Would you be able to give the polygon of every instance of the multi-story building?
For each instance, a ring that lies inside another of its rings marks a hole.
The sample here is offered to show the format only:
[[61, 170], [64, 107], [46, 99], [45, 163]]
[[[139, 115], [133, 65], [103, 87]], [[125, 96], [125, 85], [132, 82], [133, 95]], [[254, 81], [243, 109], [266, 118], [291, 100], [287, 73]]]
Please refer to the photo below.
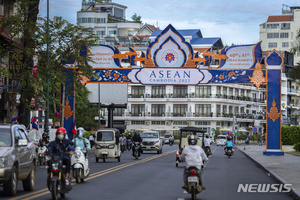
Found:
[[[294, 47], [297, 33], [300, 27], [300, 6], [289, 6], [283, 5], [282, 11], [282, 15], [276, 15], [268, 16], [267, 21], [261, 24], [260, 25], [260, 30], [259, 37], [262, 42], [261, 47], [263, 52], [267, 53], [272, 51], [274, 49], [282, 53], [286, 51], [290, 51], [290, 49]], [[300, 53], [294, 55], [294, 64], [298, 63], [300, 60]]]
[[284, 57], [284, 66], [282, 76], [282, 124], [285, 125], [290, 124], [294, 125], [298, 125], [298, 118], [299, 100], [300, 93], [298, 85], [293, 79], [289, 78], [289, 72], [294, 68], [294, 64], [300, 63], [300, 52], [293, 55], [290, 53], [290, 49], [297, 45], [296, 38], [297, 33], [300, 29], [300, 6], [291, 6], [283, 5], [282, 11], [282, 15], [276, 15], [268, 16], [267, 21], [261, 24], [260, 25], [260, 31], [259, 35], [262, 42], [261, 46], [264, 56], [268, 55], [273, 49], [274, 49]]
[[120, 4], [114, 3], [110, 0], [102, 1], [96, 0], [92, 0], [88, 1], [84, 0], [82, 2], [82, 9], [77, 12], [77, 24], [87, 28], [91, 28], [94, 33], [100, 37], [99, 44], [103, 44], [112, 46], [117, 45], [129, 45], [133, 43], [132, 39], [135, 34], [139, 31], [142, 26], [142, 23], [133, 21], [129, 21], [125, 19], [125, 12], [127, 8], [126, 6]]

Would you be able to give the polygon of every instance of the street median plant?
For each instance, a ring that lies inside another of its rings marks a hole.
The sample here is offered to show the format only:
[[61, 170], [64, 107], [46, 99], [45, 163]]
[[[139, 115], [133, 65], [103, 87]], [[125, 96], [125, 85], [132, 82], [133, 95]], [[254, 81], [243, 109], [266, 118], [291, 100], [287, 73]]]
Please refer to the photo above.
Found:
[[298, 152], [300, 151], [300, 142], [299, 142], [294, 145], [294, 149]]

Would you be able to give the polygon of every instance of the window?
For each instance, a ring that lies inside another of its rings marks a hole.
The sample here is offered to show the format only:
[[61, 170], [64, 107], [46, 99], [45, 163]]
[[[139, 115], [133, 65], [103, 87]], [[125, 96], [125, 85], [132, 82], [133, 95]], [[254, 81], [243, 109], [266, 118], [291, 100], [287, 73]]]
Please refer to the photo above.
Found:
[[223, 87], [223, 95], [227, 95], [227, 87]]
[[275, 42], [271, 43], [268, 43], [268, 48], [277, 48], [277, 43]]
[[211, 113], [211, 104], [196, 104], [195, 107], [195, 116], [198, 117], [210, 117]]
[[279, 24], [267, 24], [267, 29], [278, 29], [279, 28]]
[[105, 31], [96, 31], [96, 36], [97, 34], [100, 38], [104, 38], [105, 34]]
[[187, 111], [187, 104], [173, 104], [173, 116], [184, 116]]
[[289, 38], [289, 33], [280, 33], [280, 38]]
[[129, 29], [128, 34], [128, 36], [134, 36], [134, 31], [130, 31]]
[[267, 38], [279, 38], [279, 33], [267, 33]]
[[221, 112], [221, 105], [217, 105], [217, 114], [219, 115]]
[[114, 110], [113, 115], [116, 116], [122, 116], [124, 114], [125, 110], [125, 108], [114, 108]]
[[96, 18], [95, 23], [105, 23], [105, 18]]
[[132, 104], [131, 107], [131, 112], [132, 114], [130, 115], [135, 116], [139, 116], [139, 114], [142, 114], [145, 110], [145, 105], [143, 104]]
[[132, 86], [131, 90], [132, 94], [131, 94], [133, 98], [140, 98], [145, 92], [145, 86]]
[[184, 98], [187, 93], [187, 86], [174, 86], [173, 90], [174, 94], [173, 97], [176, 98]]
[[173, 121], [173, 124], [176, 125], [187, 125], [187, 121]]
[[151, 124], [154, 125], [165, 125], [165, 121], [152, 121]]
[[164, 86], [152, 86], [151, 97], [154, 98], [163, 98], [166, 93], [166, 87]]
[[164, 115], [165, 111], [165, 104], [152, 104], [151, 107], [152, 105], [151, 112], [151, 116], [162, 116], [163, 113]]
[[145, 125], [145, 121], [131, 121], [131, 124], [134, 125]]
[[229, 96], [233, 96], [233, 88], [229, 88]]
[[117, 31], [115, 30], [111, 31], [109, 31], [109, 37], [117, 37]]
[[207, 97], [211, 96], [211, 86], [195, 86], [195, 97]]
[[289, 30], [290, 28], [290, 23], [281, 23], [281, 30]]
[[282, 42], [282, 47], [289, 47], [289, 42]]
[[206, 125], [210, 125], [212, 124], [208, 121], [195, 121], [195, 125], [203, 125], [208, 126]]
[[217, 95], [221, 95], [221, 87], [219, 86], [217, 86], [217, 90], [216, 93]]
[[222, 111], [223, 113], [227, 113], [227, 106], [225, 105], [222, 106]]

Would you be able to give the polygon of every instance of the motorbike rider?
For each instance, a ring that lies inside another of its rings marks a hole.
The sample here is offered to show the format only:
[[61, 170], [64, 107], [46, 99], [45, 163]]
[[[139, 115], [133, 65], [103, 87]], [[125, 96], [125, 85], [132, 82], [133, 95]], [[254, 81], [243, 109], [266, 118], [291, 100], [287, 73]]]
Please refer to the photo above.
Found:
[[124, 146], [125, 149], [126, 140], [126, 138], [123, 133], [119, 139], [120, 144], [123, 144]]
[[43, 132], [42, 137], [39, 142], [39, 145], [42, 146], [47, 145], [49, 142], [49, 138], [47, 134], [45, 132], [44, 134]]
[[173, 143], [174, 141], [174, 136], [172, 134], [169, 138], [169, 143]]
[[78, 128], [77, 131], [77, 136], [79, 136], [71, 141], [74, 142], [74, 148], [79, 147], [81, 148], [82, 154], [83, 152], [86, 158], [87, 155], [87, 150], [90, 150], [90, 143], [88, 139], [83, 137], [84, 133], [85, 132], [83, 128]]
[[234, 153], [233, 144], [232, 138], [233, 137], [229, 136], [228, 135], [226, 145], [224, 149], [225, 153], [226, 156], [227, 152], [227, 148], [230, 148], [231, 146], [232, 150], [232, 153]]
[[205, 148], [209, 148], [209, 151], [212, 156], [211, 148], [210, 143], [211, 145], [211, 140], [207, 134], [206, 137], [204, 140], [204, 144]]
[[[141, 138], [139, 133], [137, 132], [136, 131], [132, 139], [133, 144], [134, 143], [137, 142], [141, 143], [142, 142], [142, 138]], [[133, 145], [132, 151], [132, 155], [134, 156], [135, 146]]]
[[[62, 127], [61, 127], [57, 129], [56, 133], [56, 137], [54, 141], [50, 142], [47, 148], [47, 151], [50, 152], [55, 155], [59, 155], [67, 151], [66, 147], [67, 148], [68, 147], [69, 154], [73, 154], [74, 152], [74, 148], [71, 144], [71, 141], [65, 138], [65, 137], [67, 133], [66, 129]], [[71, 163], [69, 155], [63, 155], [62, 160], [63, 163], [66, 167], [66, 182], [67, 186], [69, 184], [70, 176]], [[48, 175], [50, 172], [50, 168], [49, 166], [48, 169]], [[47, 163], [50, 167], [51, 162], [51, 161]]]
[[[132, 141], [131, 133], [130, 133], [126, 136], [127, 142], [127, 147], [128, 151], [129, 151], [131, 143], [130, 145], [131, 140]], [[130, 142], [128, 142], [129, 140]]]
[[188, 185], [187, 177], [188, 175], [187, 169], [192, 166], [197, 168], [199, 172], [199, 176], [201, 181], [202, 188], [205, 189], [206, 189], [205, 185], [204, 184], [202, 173], [202, 169], [203, 161], [208, 161], [208, 159], [204, 151], [201, 147], [197, 145], [197, 138], [195, 135], [191, 135], [189, 136], [188, 137], [188, 143], [189, 145], [184, 148], [181, 155], [181, 158], [185, 160], [186, 164], [183, 176], [184, 182], [184, 186], [182, 186], [183, 189], [187, 189]]

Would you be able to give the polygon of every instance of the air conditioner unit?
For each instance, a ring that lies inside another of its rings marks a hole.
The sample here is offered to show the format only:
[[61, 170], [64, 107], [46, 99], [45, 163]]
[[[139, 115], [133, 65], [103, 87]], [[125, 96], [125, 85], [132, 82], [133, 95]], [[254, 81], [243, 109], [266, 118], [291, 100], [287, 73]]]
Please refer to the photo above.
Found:
[[126, 126], [127, 125], [130, 125], [130, 121], [125, 121]]
[[150, 125], [150, 121], [146, 121], [146, 125]]

